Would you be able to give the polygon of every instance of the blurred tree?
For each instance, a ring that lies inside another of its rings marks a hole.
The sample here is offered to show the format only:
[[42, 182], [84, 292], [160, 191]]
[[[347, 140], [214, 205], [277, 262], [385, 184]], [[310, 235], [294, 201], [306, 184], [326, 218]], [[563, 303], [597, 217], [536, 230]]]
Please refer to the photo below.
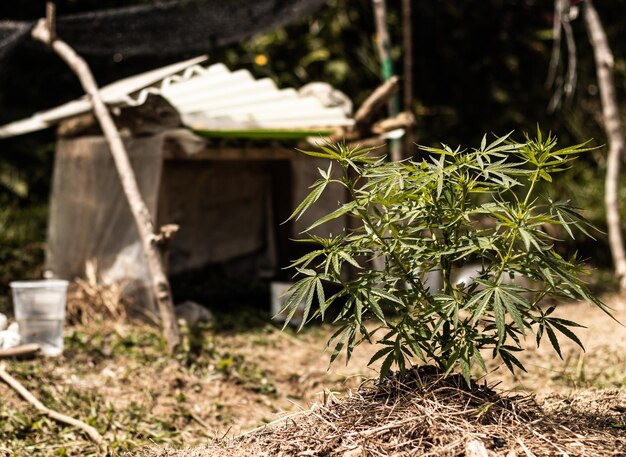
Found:
[[625, 141], [616, 94], [613, 73], [615, 60], [607, 39], [604, 27], [594, 6], [592, 0], [586, 0], [584, 7], [584, 16], [595, 58], [598, 85], [600, 90], [604, 125], [609, 145], [605, 183], [605, 200], [609, 241], [612, 255], [615, 274], [620, 283], [622, 293], [626, 292], [626, 255], [622, 233], [619, 196], [619, 175], [621, 163], [624, 158], [625, 148]]

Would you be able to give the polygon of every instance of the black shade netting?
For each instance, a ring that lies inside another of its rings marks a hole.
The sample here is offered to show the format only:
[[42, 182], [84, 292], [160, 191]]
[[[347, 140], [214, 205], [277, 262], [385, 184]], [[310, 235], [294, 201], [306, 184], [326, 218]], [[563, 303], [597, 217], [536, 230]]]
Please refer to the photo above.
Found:
[[[183, 53], [204, 52], [220, 46], [227, 45], [287, 24], [317, 10], [326, 0], [177, 0], [152, 4], [105, 10], [59, 17], [57, 21], [57, 35], [82, 55], [110, 55], [119, 53], [125, 56], [182, 54]], [[30, 39], [28, 34], [35, 22], [0, 20], [0, 60], [18, 43]]]
[[32, 27], [32, 23], [6, 20], [0, 20], [0, 60], [6, 56], [14, 47], [22, 41], [30, 36], [30, 31]]

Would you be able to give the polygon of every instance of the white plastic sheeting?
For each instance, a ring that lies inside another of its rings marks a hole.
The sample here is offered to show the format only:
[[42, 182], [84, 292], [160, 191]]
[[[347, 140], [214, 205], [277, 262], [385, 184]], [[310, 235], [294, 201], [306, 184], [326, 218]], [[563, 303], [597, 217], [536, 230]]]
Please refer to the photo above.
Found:
[[340, 107], [326, 107], [317, 97], [301, 94], [291, 88], [279, 90], [271, 79], [255, 79], [246, 69], [232, 72], [222, 64], [216, 64], [206, 68], [195, 66], [191, 68], [186, 77], [165, 79], [158, 92], [165, 98], [180, 112], [184, 123], [195, 129], [204, 130], [290, 129], [320, 129], [350, 126], [353, 122]]
[[[165, 133], [141, 137], [123, 137], [143, 197], [158, 226], [167, 223], [179, 223], [180, 229], [169, 245], [169, 273], [176, 274], [251, 255], [256, 256], [254, 268], [273, 271], [277, 268], [273, 242], [275, 223], [271, 209], [273, 168], [261, 162], [162, 160]], [[95, 260], [103, 281], [110, 283], [117, 282], [125, 286], [126, 293], [149, 314], [155, 312], [149, 286], [149, 274], [137, 230], [105, 139], [99, 135], [70, 138], [58, 141], [51, 199], [46, 262], [46, 267], [54, 277], [70, 279], [83, 276], [86, 262]]]
[[[147, 280], [149, 275], [137, 229], [105, 139], [99, 136], [88, 136], [72, 139], [63, 139], [58, 142], [55, 162], [50, 209], [46, 258], [46, 268], [56, 277], [70, 280], [84, 275], [86, 261], [96, 260], [98, 269], [109, 282], [122, 281], [137, 299], [149, 307], [153, 304]], [[156, 214], [163, 162], [162, 157], [163, 136], [159, 135], [145, 138], [123, 138], [141, 193], [152, 216]]]

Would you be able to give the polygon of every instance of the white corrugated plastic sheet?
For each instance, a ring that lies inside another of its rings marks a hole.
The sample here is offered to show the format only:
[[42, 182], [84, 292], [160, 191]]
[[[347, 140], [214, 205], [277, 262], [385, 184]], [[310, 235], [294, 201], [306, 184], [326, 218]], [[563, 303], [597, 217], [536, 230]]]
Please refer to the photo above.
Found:
[[[170, 65], [148, 72], [120, 80], [100, 88], [100, 94], [105, 103], [112, 106], [125, 106], [129, 99], [127, 95], [139, 91], [151, 85], [160, 83], [165, 78], [177, 73], [206, 60], [206, 55]], [[0, 138], [20, 135], [44, 129], [53, 126], [66, 119], [89, 112], [91, 108], [91, 103], [85, 96], [49, 110], [37, 113], [29, 118], [11, 123], [0, 127]]]
[[[243, 133], [248, 130], [287, 130], [325, 131], [353, 125], [353, 120], [348, 117], [343, 108], [324, 106], [318, 98], [300, 94], [292, 88], [279, 89], [271, 79], [255, 79], [248, 70], [231, 71], [223, 64], [214, 64], [208, 67], [197, 65], [203, 58], [196, 58], [119, 81], [101, 89], [102, 96], [107, 104], [117, 106], [136, 106], [144, 103], [149, 94], [159, 94], [168, 100], [179, 112], [184, 123], [192, 129], [202, 131], [238, 131]], [[30, 118], [0, 127], [0, 137], [13, 136], [49, 127], [65, 119], [88, 112], [91, 108], [89, 101], [83, 98], [35, 115]]]
[[266, 79], [255, 79], [246, 69], [232, 72], [222, 64], [216, 64], [207, 68], [195, 67], [197, 74], [185, 79], [170, 79], [163, 82], [160, 92], [181, 114], [184, 122], [193, 128], [203, 130], [289, 129], [320, 129], [343, 127], [352, 125], [353, 121], [346, 116], [343, 109], [323, 106], [319, 100], [312, 96], [301, 96], [293, 89], [278, 89], [272, 80]]

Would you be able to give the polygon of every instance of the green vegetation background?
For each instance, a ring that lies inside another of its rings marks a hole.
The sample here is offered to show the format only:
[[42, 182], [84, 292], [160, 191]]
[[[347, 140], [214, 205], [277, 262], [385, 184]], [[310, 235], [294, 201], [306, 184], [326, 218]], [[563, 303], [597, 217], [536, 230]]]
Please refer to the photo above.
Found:
[[[501, 135], [511, 130], [534, 130], [537, 124], [558, 136], [562, 144], [593, 140], [593, 145], [603, 145], [604, 141], [593, 57], [581, 16], [573, 22], [578, 52], [578, 84], [574, 98], [552, 115], [546, 109], [553, 90], [545, 87], [552, 44], [553, 3], [537, 0], [469, 0], [457, 3], [440, 0], [414, 0], [412, 20], [414, 39], [414, 111], [418, 117], [414, 135], [419, 144], [478, 145], [485, 131]], [[380, 82], [379, 66], [375, 51], [373, 14], [370, 0], [331, 0], [316, 14], [290, 26], [225, 49], [209, 50], [211, 62], [223, 62], [231, 68], [249, 68], [257, 77], [270, 76], [282, 86], [300, 86], [311, 81], [324, 80], [350, 95], [357, 107]], [[38, 276], [41, 272], [55, 135], [52, 130], [0, 141], [0, 297], [11, 279]], [[54, 54], [33, 43], [20, 46], [0, 64], [0, 124], [22, 118], [81, 95], [80, 86], [73, 75]], [[605, 148], [600, 148], [577, 163], [551, 190], [560, 198], [571, 198], [600, 228], [605, 224], [602, 204]], [[625, 0], [596, 3], [606, 27], [616, 60], [615, 78], [619, 100], [626, 100], [626, 29]], [[112, 56], [86, 56], [100, 84], [186, 58], [191, 55], [148, 56], [116, 59]], [[43, 14], [43, 2], [32, 0], [0, 3], [0, 19], [33, 19]], [[396, 72], [402, 75], [401, 22], [400, 0], [388, 0], [389, 24]], [[58, 15], [146, 2], [119, 0], [58, 0]], [[579, 240], [571, 247], [603, 268], [609, 266], [610, 258], [605, 241]]]

